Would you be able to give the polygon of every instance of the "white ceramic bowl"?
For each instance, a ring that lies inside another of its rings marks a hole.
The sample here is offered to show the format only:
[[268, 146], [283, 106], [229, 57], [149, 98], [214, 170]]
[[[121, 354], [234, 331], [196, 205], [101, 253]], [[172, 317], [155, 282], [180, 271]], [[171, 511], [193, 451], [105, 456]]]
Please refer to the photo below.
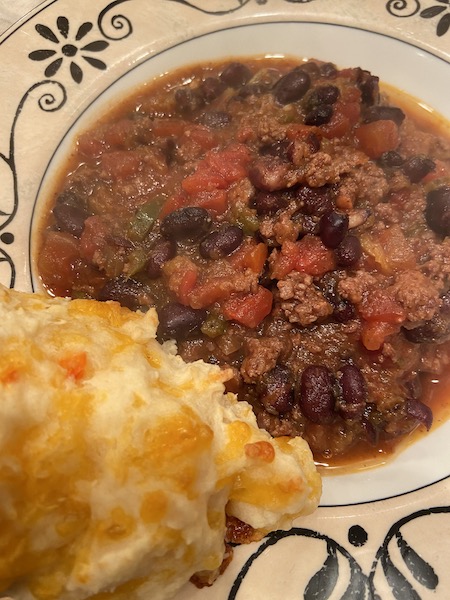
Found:
[[[435, 25], [444, 15], [435, 15], [435, 21], [421, 19], [420, 2], [365, 2], [320, 0], [257, 2], [226, 0], [148, 3], [144, 0], [110, 2], [101, 8], [85, 0], [76, 5], [68, 0], [46, 1], [0, 40], [0, 57], [3, 67], [0, 79], [3, 108], [0, 118], [2, 141], [0, 160], [0, 281], [26, 291], [41, 289], [34, 261], [39, 230], [59, 170], [64, 166], [77, 136], [119, 101], [147, 82], [179, 66], [206, 60], [258, 55], [287, 55], [332, 61], [340, 67], [362, 67], [379, 76], [381, 80], [413, 95], [450, 121], [449, 87], [450, 73], [450, 35], [418, 35], [424, 22]], [[335, 598], [358, 574], [365, 598], [376, 589], [382, 599], [397, 593], [382, 558], [389, 558], [393, 527], [423, 517], [430, 506], [445, 508], [448, 503], [450, 464], [450, 421], [437, 426], [382, 467], [324, 478], [323, 506], [313, 517], [302, 521], [292, 535], [274, 537], [254, 555], [255, 547], [239, 549], [233, 565], [211, 590], [197, 591], [189, 585], [180, 599], [296, 599], [301, 585], [305, 591], [314, 574], [320, 570], [322, 551], [304, 554], [301, 581], [292, 576], [296, 564], [295, 553], [313, 544], [326, 544], [325, 562], [337, 557], [347, 566], [337, 569], [333, 595], [325, 595], [324, 582], [317, 598]], [[257, 558], [270, 551], [283, 576], [277, 592], [264, 568], [258, 576], [250, 576]], [[447, 510], [434, 510], [435, 519], [423, 541], [416, 529], [410, 534], [416, 546], [428, 547], [433, 531], [442, 528]], [[351, 532], [356, 522], [371, 543], [352, 541]], [[95, 25], [81, 42], [75, 35], [84, 21]], [[55, 56], [34, 60], [32, 54], [45, 49], [55, 50]], [[63, 58], [57, 73], [43, 72], [56, 57]], [[62, 48], [69, 42], [77, 47], [77, 54], [70, 60]], [[441, 576], [438, 592], [445, 578], [442, 560], [435, 558], [434, 566]], [[100, 41], [95, 52], [85, 48], [88, 43]], [[399, 24], [415, 18], [407, 32]], [[105, 63], [94, 67], [83, 55]], [[405, 574], [413, 588], [415, 573]], [[70, 70], [71, 60], [80, 68]]]

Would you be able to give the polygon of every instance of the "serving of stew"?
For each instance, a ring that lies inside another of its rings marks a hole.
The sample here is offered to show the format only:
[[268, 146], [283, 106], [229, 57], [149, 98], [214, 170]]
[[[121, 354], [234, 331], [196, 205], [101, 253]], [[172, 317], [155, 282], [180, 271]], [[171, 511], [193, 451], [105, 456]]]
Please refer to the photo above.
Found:
[[419, 427], [430, 429], [434, 416], [420, 384], [424, 373], [439, 377], [450, 361], [450, 133], [419, 114], [400, 94], [387, 95], [376, 76], [361, 68], [338, 69], [334, 64], [313, 60], [253, 58], [190, 66], [152, 82], [79, 137], [73, 157], [57, 187], [42, 234], [37, 260], [41, 280], [50, 294], [118, 301], [133, 310], [158, 309], [160, 340], [176, 339], [180, 356], [189, 361], [200, 359], [232, 369], [227, 388], [252, 405], [259, 425], [275, 436], [304, 436], [318, 461], [351, 455], [359, 447], [375, 448], [398, 441]]

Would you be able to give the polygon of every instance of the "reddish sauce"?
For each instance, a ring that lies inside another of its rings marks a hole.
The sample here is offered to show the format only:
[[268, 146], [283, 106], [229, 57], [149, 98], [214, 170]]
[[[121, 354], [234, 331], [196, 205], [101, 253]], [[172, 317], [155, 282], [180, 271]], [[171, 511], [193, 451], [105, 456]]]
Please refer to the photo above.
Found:
[[[317, 460], [316, 464], [323, 475], [335, 475], [364, 470], [381, 466], [393, 459], [412, 444], [423, 438], [429, 433], [423, 425], [419, 425], [415, 430], [403, 438], [385, 441], [374, 447], [362, 442], [353, 447], [351, 453], [341, 456], [336, 456], [329, 460]], [[422, 401], [433, 410], [433, 423], [430, 433], [450, 419], [450, 371], [438, 377], [433, 375], [421, 375], [422, 389]]]
[[[64, 177], [59, 181], [41, 240], [37, 267], [50, 294], [118, 301], [136, 311], [156, 307], [160, 321], [158, 339], [176, 338], [180, 355], [187, 361], [202, 360], [234, 369], [228, 389], [253, 406], [259, 425], [275, 436], [302, 436], [309, 443], [318, 464], [329, 470], [362, 469], [387, 461], [406, 444], [412, 443], [431, 422], [430, 407], [434, 410], [434, 428], [448, 416], [447, 390], [450, 380], [423, 377], [423, 393], [419, 392], [419, 373], [445, 371], [450, 351], [441, 342], [450, 337], [450, 228], [446, 215], [450, 200], [450, 137], [446, 122], [412, 98], [378, 82], [379, 78], [360, 68], [344, 69], [319, 61], [296, 62], [290, 59], [242, 59], [242, 63], [230, 62], [194, 65], [151, 83], [81, 136]], [[429, 193], [438, 209], [429, 217]]]

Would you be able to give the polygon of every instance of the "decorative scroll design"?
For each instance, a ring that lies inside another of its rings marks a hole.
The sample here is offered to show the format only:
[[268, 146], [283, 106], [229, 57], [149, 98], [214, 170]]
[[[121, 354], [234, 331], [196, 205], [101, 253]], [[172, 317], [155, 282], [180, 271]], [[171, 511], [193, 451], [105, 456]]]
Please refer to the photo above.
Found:
[[386, 5], [387, 11], [393, 16], [403, 18], [412, 17], [418, 14], [419, 17], [425, 19], [433, 19], [438, 17], [436, 24], [436, 36], [441, 37], [449, 31], [450, 27], [450, 0], [435, 0], [436, 3], [423, 9], [419, 0], [389, 0]]
[[[12, 205], [5, 210], [0, 209], [0, 242], [8, 246], [14, 244], [14, 237], [12, 233], [5, 230], [13, 221], [17, 214], [19, 207], [18, 180], [15, 153], [15, 141], [16, 128], [19, 118], [28, 100], [35, 97], [36, 90], [39, 92], [37, 103], [40, 109], [45, 112], [54, 112], [60, 110], [66, 102], [67, 98], [67, 94], [63, 85], [58, 82], [50, 80], [43, 80], [31, 86], [22, 97], [19, 103], [14, 116], [9, 137], [9, 148], [7, 153], [0, 153], [0, 160], [4, 162], [10, 170], [12, 183], [11, 195], [12, 201]], [[16, 268], [13, 260], [9, 252], [0, 247], [0, 262], [3, 272], [8, 268], [9, 287], [14, 288], [16, 272]]]
[[[417, 511], [395, 522], [390, 528], [381, 546], [377, 551], [369, 575], [365, 574], [356, 559], [346, 548], [330, 537], [317, 531], [303, 528], [294, 528], [289, 531], [275, 531], [268, 536], [242, 567], [229, 593], [228, 600], [239, 600], [247, 595], [249, 589], [246, 585], [251, 585], [250, 575], [253, 569], [265, 569], [264, 559], [270, 555], [266, 552], [289, 538], [302, 538], [302, 547], [307, 540], [315, 545], [314, 550], [315, 555], [324, 557], [321, 565], [314, 573], [305, 573], [304, 568], [300, 569], [298, 599], [308, 600], [325, 599], [335, 597], [344, 600], [374, 600], [381, 597], [376, 582], [391, 592], [394, 600], [421, 600], [426, 592], [445, 593], [440, 587], [440, 579], [437, 566], [433, 566], [423, 556], [429, 542], [423, 541], [422, 531], [427, 528], [426, 518], [450, 516], [450, 506], [441, 506]], [[348, 542], [355, 547], [364, 546], [368, 540], [368, 533], [359, 525], [353, 525], [348, 532]], [[288, 573], [278, 572], [281, 583], [287, 576], [292, 577], [292, 563], [286, 566]]]
[[[194, 9], [206, 14], [215, 15], [225, 15], [233, 13], [241, 9], [253, 0], [230, 0], [226, 1], [222, 0], [167, 0], [170, 2], [175, 2]], [[284, 0], [285, 2], [299, 4], [306, 4], [315, 0]], [[271, 0], [255, 0], [258, 5], [262, 5], [267, 4]]]
[[122, 40], [130, 36], [133, 32], [133, 28], [130, 20], [124, 14], [111, 14], [115, 7], [130, 0], [116, 0], [107, 6], [99, 15], [97, 23], [100, 31], [105, 38], [114, 41]]
[[421, 7], [419, 0], [389, 0], [386, 6], [387, 10], [391, 15], [404, 18], [413, 16], [418, 13]]

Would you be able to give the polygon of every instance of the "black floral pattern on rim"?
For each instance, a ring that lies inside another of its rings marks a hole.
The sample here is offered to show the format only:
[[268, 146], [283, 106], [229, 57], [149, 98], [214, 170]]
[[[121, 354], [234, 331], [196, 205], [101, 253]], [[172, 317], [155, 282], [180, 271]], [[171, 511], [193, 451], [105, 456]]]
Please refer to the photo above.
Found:
[[436, 30], [437, 36], [441, 37], [447, 33], [450, 27], [450, 0], [437, 0], [438, 4], [432, 6], [425, 9], [420, 12], [420, 16], [425, 19], [429, 19], [440, 16], [437, 22]]
[[422, 19], [431, 19], [435, 17], [439, 17], [436, 28], [436, 36], [441, 37], [449, 31], [450, 27], [450, 0], [433, 0], [433, 5], [422, 9], [420, 0], [389, 0], [386, 5], [386, 9], [392, 16], [405, 18], [414, 16], [418, 14]]
[[30, 53], [29, 58], [35, 61], [44, 61], [51, 59], [50, 64], [45, 68], [45, 77], [53, 77], [59, 70], [66, 58], [70, 61], [69, 67], [72, 78], [76, 83], [80, 83], [83, 78], [83, 71], [76, 59], [78, 57], [84, 60], [91, 66], [101, 70], [106, 70], [106, 63], [90, 54], [104, 51], [110, 44], [104, 40], [94, 40], [86, 44], [80, 45], [80, 43], [93, 30], [93, 24], [87, 21], [83, 23], [78, 27], [74, 36], [72, 38], [69, 21], [66, 17], [62, 16], [57, 18], [56, 25], [58, 34], [53, 31], [50, 27], [42, 24], [37, 24], [35, 28], [39, 35], [48, 41], [58, 46], [58, 49], [50, 48], [37, 50]]

